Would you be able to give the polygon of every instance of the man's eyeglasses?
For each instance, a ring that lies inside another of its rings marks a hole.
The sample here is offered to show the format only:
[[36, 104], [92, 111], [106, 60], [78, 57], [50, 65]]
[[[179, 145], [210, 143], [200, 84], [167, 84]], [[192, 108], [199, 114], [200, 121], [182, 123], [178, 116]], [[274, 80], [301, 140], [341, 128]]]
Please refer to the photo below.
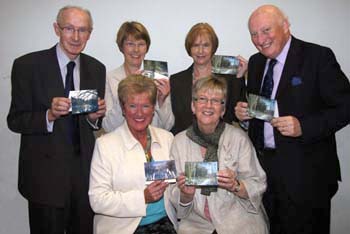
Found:
[[207, 104], [209, 101], [212, 105], [216, 105], [216, 106], [225, 104], [225, 101], [220, 99], [209, 99], [206, 97], [195, 97], [192, 99], [200, 104]]
[[81, 36], [85, 36], [84, 37], [89, 35], [91, 33], [91, 29], [83, 27], [79, 28], [77, 28], [77, 29], [72, 26], [67, 26], [61, 27], [59, 24], [58, 26], [63, 32], [65, 34], [70, 36], [75, 34], [75, 32], [79, 32], [77, 33]]

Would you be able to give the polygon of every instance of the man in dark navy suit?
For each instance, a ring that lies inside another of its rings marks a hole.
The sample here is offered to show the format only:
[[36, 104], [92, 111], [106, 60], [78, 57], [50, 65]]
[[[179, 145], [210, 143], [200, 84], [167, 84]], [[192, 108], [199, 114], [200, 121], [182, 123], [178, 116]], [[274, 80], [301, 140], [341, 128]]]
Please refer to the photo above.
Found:
[[[92, 29], [92, 19], [89, 11], [75, 6], [68, 6], [61, 9], [54, 24], [54, 30], [60, 42], [50, 49], [31, 53], [16, 59], [13, 64], [11, 80], [12, 84], [12, 100], [7, 120], [9, 128], [13, 131], [21, 134], [21, 140], [19, 162], [19, 179], [18, 184], [20, 193], [28, 200], [30, 230], [32, 234], [56, 234], [71, 233], [92, 234], [93, 220], [93, 213], [89, 205], [88, 194], [90, 164], [95, 141], [93, 130], [99, 129], [101, 125], [101, 119], [104, 115], [106, 107], [103, 99], [105, 86], [105, 66], [95, 59], [82, 53], [90, 36]], [[99, 97], [97, 112], [72, 116], [69, 111], [71, 104], [68, 94], [70, 90], [84, 90], [87, 89], [97, 89]]]
[[235, 108], [236, 117], [241, 121], [249, 121], [248, 133], [257, 151], [260, 162], [267, 174], [268, 187], [263, 200], [270, 222], [272, 234], [311, 233], [330, 233], [330, 217], [331, 199], [337, 191], [340, 174], [340, 170], [336, 147], [335, 133], [349, 123], [349, 100], [350, 88], [349, 81], [342, 71], [331, 49], [318, 45], [299, 40], [291, 35], [288, 19], [277, 7], [270, 5], [264, 5], [255, 10], [249, 18], [249, 29], [252, 41], [260, 53], [251, 56], [248, 65], [248, 73], [247, 92], [259, 95], [268, 97], [277, 100], [275, 115], [280, 117], [274, 118], [270, 123], [248, 117], [247, 102], [239, 102]]

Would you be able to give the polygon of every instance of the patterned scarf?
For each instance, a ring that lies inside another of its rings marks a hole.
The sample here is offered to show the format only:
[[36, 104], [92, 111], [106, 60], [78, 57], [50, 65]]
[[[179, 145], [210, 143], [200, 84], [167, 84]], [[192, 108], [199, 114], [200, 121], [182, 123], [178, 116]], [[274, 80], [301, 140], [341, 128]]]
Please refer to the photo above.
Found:
[[[225, 124], [221, 119], [217, 126], [215, 130], [212, 134], [207, 135], [203, 133], [199, 130], [197, 121], [195, 120], [194, 120], [192, 125], [187, 129], [186, 134], [192, 141], [207, 149], [206, 152], [203, 162], [213, 162], [218, 161], [218, 146], [219, 140], [225, 128]], [[217, 187], [213, 186], [205, 186], [201, 188], [201, 194], [204, 195], [209, 196], [211, 192], [215, 192], [217, 191]]]

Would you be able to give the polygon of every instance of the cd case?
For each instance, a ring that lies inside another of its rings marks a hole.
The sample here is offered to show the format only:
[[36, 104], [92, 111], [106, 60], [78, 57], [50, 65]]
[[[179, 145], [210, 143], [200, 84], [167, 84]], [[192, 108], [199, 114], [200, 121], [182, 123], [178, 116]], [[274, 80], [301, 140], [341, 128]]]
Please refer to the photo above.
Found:
[[247, 100], [248, 98], [248, 115], [251, 117], [263, 120], [268, 122], [272, 120], [274, 116], [276, 102], [277, 101], [273, 99], [269, 99], [265, 97], [253, 94], [249, 94]]
[[177, 176], [175, 162], [174, 160], [165, 160], [163, 161], [158, 161], [146, 162], [144, 163], [144, 167], [146, 179], [146, 184], [149, 184], [157, 180], [163, 180], [166, 182], [171, 183], [175, 183], [176, 181], [176, 174]]
[[236, 75], [238, 71], [239, 64], [239, 60], [238, 58], [234, 56], [218, 55], [214, 55], [212, 59], [212, 73], [219, 74], [227, 74]]
[[217, 186], [218, 183], [217, 180], [218, 165], [217, 162], [185, 162], [185, 184], [187, 185], [202, 186]]
[[98, 110], [98, 94], [96, 89], [92, 89], [90, 90], [89, 90], [70, 91], [69, 96], [71, 100], [71, 107], [70, 111], [74, 114], [80, 114], [85, 113], [94, 112]]
[[143, 75], [149, 78], [160, 79], [168, 79], [168, 65], [166, 61], [147, 60], [144, 60], [143, 63]]

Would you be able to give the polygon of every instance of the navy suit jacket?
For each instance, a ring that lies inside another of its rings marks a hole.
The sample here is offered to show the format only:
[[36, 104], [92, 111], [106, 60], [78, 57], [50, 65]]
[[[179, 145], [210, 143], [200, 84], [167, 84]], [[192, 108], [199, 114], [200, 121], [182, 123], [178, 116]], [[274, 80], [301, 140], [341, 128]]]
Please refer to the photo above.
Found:
[[[51, 106], [52, 98], [57, 97], [64, 97], [64, 86], [56, 54], [56, 46], [50, 49], [31, 53], [16, 59], [13, 65], [11, 78], [12, 84], [12, 99], [9, 113], [7, 117], [8, 127], [13, 131], [21, 134], [21, 138], [19, 158], [19, 171], [18, 184], [20, 193], [30, 201], [55, 206], [63, 206], [67, 195], [69, 191], [70, 175], [74, 170], [73, 158], [76, 157], [73, 147], [67, 140], [67, 131], [68, 121], [67, 117], [62, 117], [54, 121], [53, 133], [47, 132], [46, 112]], [[85, 54], [80, 54], [80, 89], [98, 89], [98, 97], [104, 97], [106, 71], [104, 65], [95, 59]], [[80, 161], [86, 183], [84, 185], [87, 191], [91, 159], [95, 140], [92, 127], [87, 123], [86, 114], [78, 115], [80, 140]]]
[[[324, 201], [336, 193], [331, 188], [337, 187], [337, 181], [341, 179], [339, 163], [336, 147], [335, 133], [349, 123], [349, 100], [350, 88], [349, 81], [341, 69], [332, 51], [328, 48], [302, 41], [292, 37], [291, 43], [281, 77], [276, 96], [280, 116], [295, 116], [300, 122], [303, 136], [295, 138], [283, 136], [274, 127], [274, 136], [277, 155], [272, 166], [274, 171], [279, 174], [286, 185], [288, 192], [295, 201], [306, 202]], [[250, 93], [259, 94], [265, 66], [267, 58], [258, 53], [249, 58], [247, 91]], [[258, 120], [253, 118], [250, 122], [248, 133], [255, 146], [258, 132], [256, 125]], [[266, 172], [269, 177], [269, 171]]]

